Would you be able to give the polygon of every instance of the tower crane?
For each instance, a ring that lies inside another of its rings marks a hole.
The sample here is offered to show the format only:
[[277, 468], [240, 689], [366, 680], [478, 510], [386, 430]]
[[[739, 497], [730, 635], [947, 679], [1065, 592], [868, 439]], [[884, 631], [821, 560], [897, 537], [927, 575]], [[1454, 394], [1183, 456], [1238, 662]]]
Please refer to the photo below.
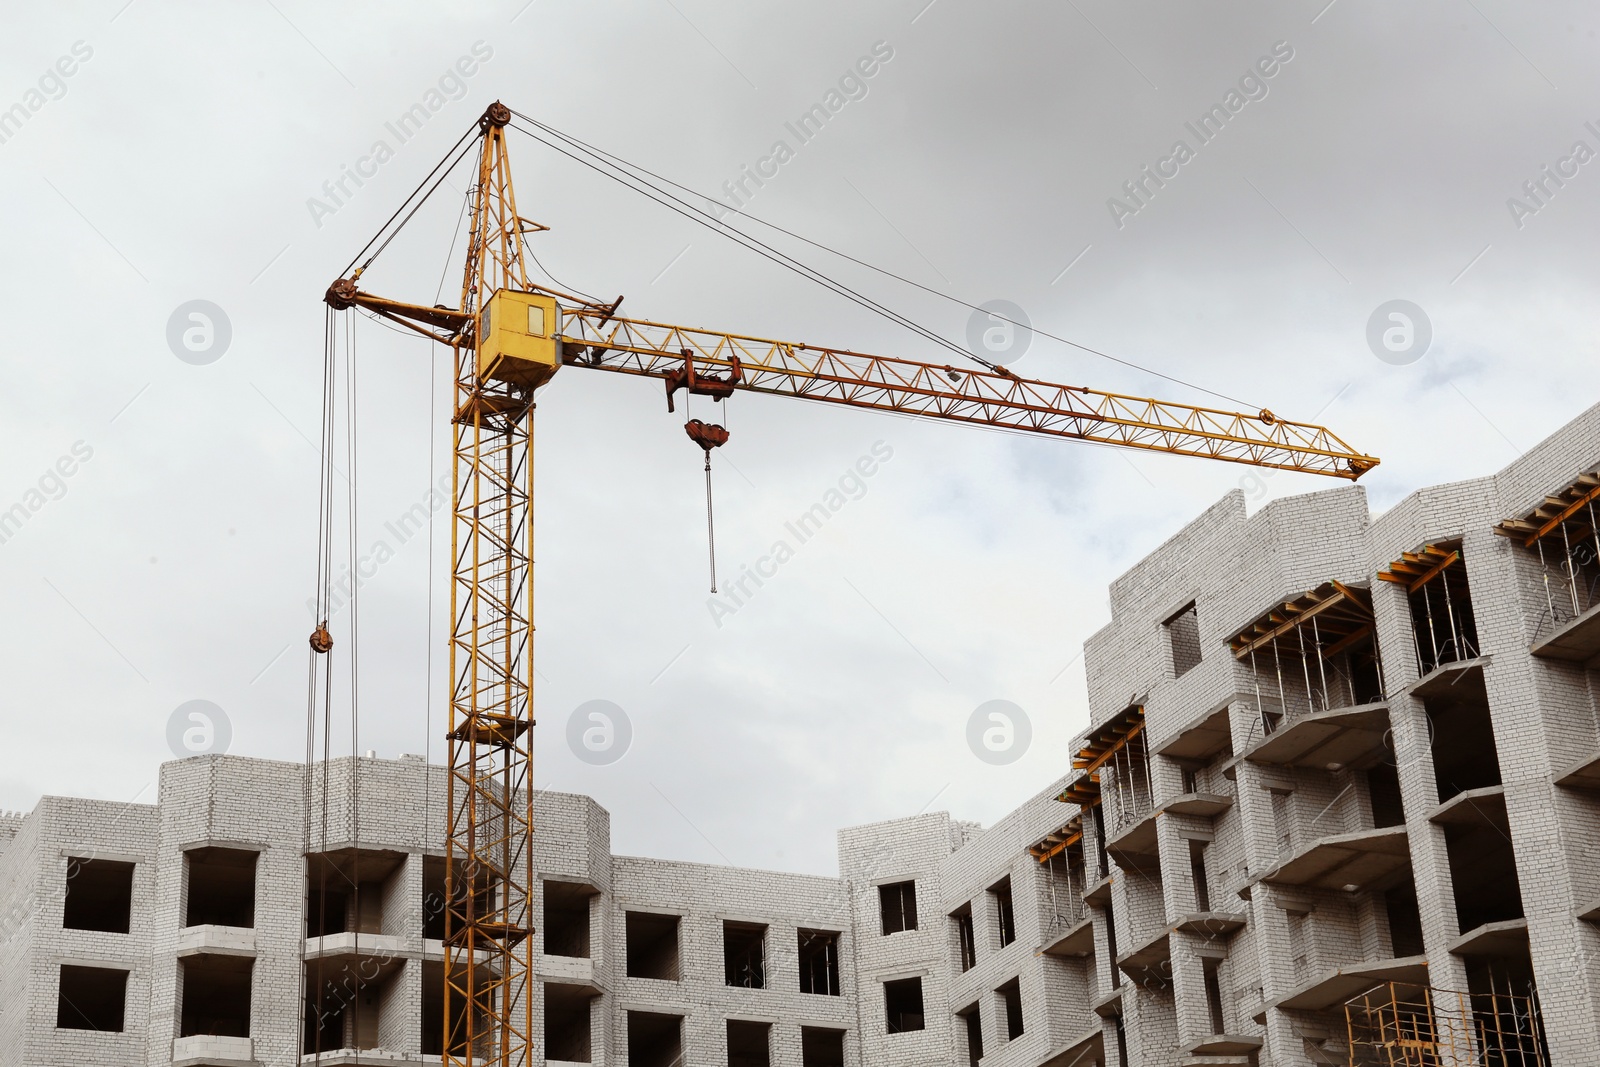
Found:
[[[443, 1063], [509, 1066], [532, 1063], [537, 1039], [534, 1016], [532, 727], [533, 629], [532, 417], [536, 390], [562, 369], [581, 368], [658, 379], [671, 411], [679, 391], [720, 401], [738, 392], [763, 393], [1153, 451], [1355, 480], [1378, 463], [1320, 426], [1282, 419], [1265, 410], [1248, 414], [1031, 380], [991, 362], [968, 368], [623, 317], [620, 298], [607, 304], [542, 284], [530, 277], [526, 236], [546, 228], [519, 215], [506, 143], [514, 112], [496, 101], [458, 145], [457, 161], [476, 151], [466, 255], [457, 306], [426, 306], [368, 292], [359, 282], [377, 252], [330, 285], [324, 298], [332, 313], [358, 308], [450, 348], [455, 367], [450, 607], [444, 1042]], [[723, 427], [691, 419], [686, 432], [708, 453], [728, 439]], [[311, 640], [318, 655], [332, 646], [324, 624]]]

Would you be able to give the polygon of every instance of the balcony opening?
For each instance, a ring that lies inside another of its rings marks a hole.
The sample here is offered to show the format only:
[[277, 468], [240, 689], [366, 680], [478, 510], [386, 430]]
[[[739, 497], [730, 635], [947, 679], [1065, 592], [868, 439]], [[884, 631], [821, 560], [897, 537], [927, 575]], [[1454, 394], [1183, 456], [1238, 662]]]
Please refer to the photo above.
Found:
[[1310, 972], [1314, 948], [1309, 928], [1308, 912], [1295, 910], [1285, 910], [1285, 916], [1287, 931], [1287, 948], [1296, 983], [1304, 981]]
[[1106, 878], [1109, 874], [1109, 858], [1106, 846], [1106, 828], [1102, 804], [1095, 804], [1090, 810], [1095, 848], [1097, 881]]
[[628, 1067], [680, 1067], [683, 1063], [682, 1016], [642, 1011], [627, 1011]]
[[1114, 907], [1108, 900], [1103, 909], [1104, 916], [1108, 958], [1107, 962], [1109, 979], [1113, 989], [1119, 988], [1121, 981], [1121, 971], [1117, 963], [1118, 952]]
[[342, 1050], [377, 1050], [398, 1051], [404, 1017], [410, 1013], [411, 1005], [402, 1002], [400, 976], [404, 961], [382, 956], [367, 956], [358, 961], [353, 955], [309, 960], [305, 966], [305, 998], [303, 1054], [313, 1055]]
[[1023, 1005], [1019, 979], [1013, 979], [997, 989], [996, 992], [1002, 1001], [1008, 1041], [1013, 1041], [1024, 1035]]
[[[325, 981], [319, 977], [319, 970], [314, 963], [308, 963], [302, 1055], [314, 1055], [341, 1050], [348, 1046], [346, 1035], [350, 1015], [358, 1014], [349, 1010], [349, 991], [342, 990], [330, 973]], [[345, 974], [346, 981], [351, 977]]]
[[70, 858], [67, 862], [66, 889], [63, 911], [63, 928], [68, 929], [127, 934], [130, 930], [134, 863], [97, 859]]
[[1382, 580], [1404, 586], [1407, 592], [1419, 677], [1424, 677], [1443, 665], [1477, 658], [1481, 654], [1461, 541], [1453, 541], [1425, 545], [1418, 553], [1406, 553], [1377, 576]]
[[887, 935], [900, 932], [917, 930], [918, 926], [915, 885], [915, 881], [906, 881], [879, 886], [879, 893], [882, 934]]
[[1543, 1066], [1549, 1063], [1548, 1043], [1538, 999], [1531, 957], [1525, 946], [1505, 954], [1469, 959], [1466, 965], [1470, 1003], [1480, 1042], [1488, 1056], [1487, 1062], [1508, 1067]]
[[984, 1054], [980, 1007], [978, 1003], [974, 1003], [956, 1013], [958, 1018], [963, 1022], [968, 1063], [968, 1067], [977, 1067]]
[[[425, 1057], [438, 1058], [445, 1053], [444, 992], [444, 963], [437, 961], [424, 961], [422, 969], [421, 994], [421, 1051]], [[454, 1057], [465, 1057], [468, 1014], [467, 1005], [459, 995], [452, 998], [449, 1040], [449, 1054]], [[482, 994], [480, 1002], [472, 1012], [479, 1033], [486, 1024], [492, 1000], [488, 994]], [[492, 981], [492, 976], [484, 972], [481, 981], [486, 985]], [[466, 979], [463, 971], [458, 981]]]
[[351, 895], [344, 886], [338, 884], [324, 888], [320, 886], [312, 879], [308, 879], [306, 926], [306, 937], [315, 938], [346, 932], [351, 928], [350, 917]]
[[[1214, 818], [1232, 804], [1232, 777], [1221, 770], [1219, 759], [1215, 754], [1205, 758], [1193, 757], [1168, 757], [1169, 764], [1176, 766], [1180, 773], [1181, 795], [1172, 801], [1175, 813]], [[1220, 740], [1223, 745], [1231, 745], [1231, 732]], [[1226, 715], [1226, 709], [1218, 715]]]
[[727, 1025], [728, 1067], [771, 1067], [770, 1036], [771, 1024], [729, 1019]]
[[544, 951], [547, 955], [574, 958], [591, 958], [591, 902], [598, 893], [594, 888], [583, 884], [547, 881], [543, 883], [544, 905]]
[[961, 973], [970, 970], [976, 963], [976, 954], [974, 925], [971, 904], [966, 904], [951, 915], [956, 937], [959, 966]]
[[129, 973], [123, 969], [66, 965], [60, 967], [56, 1024], [57, 1029], [86, 1030], [108, 1032], [123, 1032], [125, 1023], [126, 988]]
[[992, 900], [996, 918], [996, 930], [998, 947], [1003, 948], [1013, 943], [1016, 939], [1014, 908], [1011, 880], [1008, 876], [989, 888], [988, 892]]
[[213, 847], [189, 849], [185, 854], [187, 887], [183, 923], [185, 927], [212, 925], [240, 928], [254, 928], [257, 853], [252, 851]]
[[1290, 722], [1305, 716], [1382, 702], [1385, 698], [1383, 674], [1374, 637], [1374, 620], [1370, 590], [1331, 581], [1274, 607], [1228, 640], [1233, 656], [1247, 668], [1258, 716], [1246, 741], [1246, 748]]
[[584, 987], [552, 983], [544, 986], [544, 1025], [545, 1059], [564, 1062], [588, 1063], [592, 1061], [592, 1008], [594, 994]]
[[1174, 678], [1182, 677], [1201, 662], [1201, 647], [1196, 602], [1191, 602], [1163, 623], [1166, 631]]
[[194, 955], [180, 959], [181, 983], [181, 1010], [179, 1036], [221, 1036], [246, 1038], [250, 1036], [253, 962], [251, 958], [211, 955]]
[[1429, 729], [1432, 758], [1440, 801], [1446, 801], [1466, 790], [1500, 785], [1502, 781], [1487, 694], [1481, 671], [1472, 669], [1454, 684], [1423, 698]]
[[1392, 954], [1396, 959], [1424, 954], [1425, 950], [1421, 918], [1414, 882], [1408, 877], [1404, 882], [1387, 889], [1384, 894], [1384, 902], [1390, 937]]
[[839, 933], [832, 931], [800, 929], [798, 933], [799, 987], [801, 992], [816, 995], [840, 996], [838, 947]]
[[1404, 825], [1406, 821], [1397, 769], [1389, 764], [1379, 764], [1365, 771], [1369, 799], [1375, 828], [1384, 828]]
[[[463, 923], [470, 907], [474, 915], [492, 914], [496, 904], [496, 887], [494, 879], [488, 871], [480, 870], [474, 878], [467, 878], [467, 864], [458, 860], [455, 865], [457, 875], [448, 885], [446, 859], [439, 856], [424, 856], [423, 861], [423, 937], [432, 940], [443, 940], [446, 934], [447, 912], [453, 912], [457, 924]], [[453, 897], [453, 907], [448, 907], [447, 890]], [[473, 886], [469, 895], [469, 880]]]
[[1129, 1057], [1126, 1032], [1121, 1014], [1113, 1017], [1115, 1042], [1116, 1042], [1119, 1067], [1129, 1067]]
[[1490, 808], [1486, 805], [1474, 821], [1448, 824], [1444, 828], [1459, 931], [1464, 934], [1485, 924], [1521, 919], [1524, 915], [1509, 825], [1502, 807]]
[[765, 944], [768, 929], [766, 925], [742, 922], [724, 921], [723, 930], [725, 985], [755, 989], [765, 988]]
[[423, 859], [423, 935], [426, 939], [443, 940], [446, 932], [446, 858], [426, 855]]
[[920, 977], [883, 982], [886, 1017], [886, 1033], [893, 1034], [924, 1030], [925, 1025], [922, 981]]
[[1219, 977], [1219, 960], [1202, 960], [1203, 982], [1211, 1031], [1212, 1035], [1221, 1035], [1227, 1032], [1224, 1004]]
[[1209, 843], [1203, 840], [1192, 839], [1188, 841], [1190, 869], [1197, 912], [1209, 912], [1211, 908], [1209, 881], [1205, 855]]
[[1293, 853], [1295, 835], [1294, 831], [1292, 807], [1292, 792], [1278, 789], [1270, 790], [1270, 800], [1273, 832], [1279, 857]]
[[643, 978], [677, 982], [681, 977], [679, 942], [680, 916], [628, 911], [625, 916], [626, 956], [626, 973], [628, 977]]
[[393, 934], [404, 927], [399, 916], [404, 854], [385, 850], [346, 849], [306, 855], [307, 912], [306, 917], [306, 937], [319, 937], [348, 932], [363, 934]]
[[844, 1067], [845, 1062], [844, 1049], [846, 1031], [837, 1029], [801, 1026], [802, 1067]]

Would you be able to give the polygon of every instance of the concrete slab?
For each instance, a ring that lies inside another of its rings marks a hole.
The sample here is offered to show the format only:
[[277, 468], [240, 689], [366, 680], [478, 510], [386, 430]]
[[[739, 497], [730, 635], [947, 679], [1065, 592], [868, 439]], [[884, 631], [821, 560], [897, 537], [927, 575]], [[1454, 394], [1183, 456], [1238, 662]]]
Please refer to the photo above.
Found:
[[1396, 826], [1328, 837], [1318, 840], [1259, 879], [1270, 884], [1300, 886], [1336, 890], [1352, 885], [1363, 887], [1385, 878], [1410, 864], [1409, 842], [1405, 826]]
[[1174, 798], [1165, 805], [1163, 810], [1170, 813], [1201, 818], [1214, 818], [1233, 806], [1233, 798], [1224, 795], [1208, 793], [1186, 793]]
[[1283, 724], [1271, 734], [1257, 742], [1243, 754], [1243, 758], [1256, 763], [1324, 769], [1368, 764], [1383, 752], [1388, 724], [1388, 705], [1382, 702], [1335, 709], [1299, 716]]
[[1061, 957], [1082, 957], [1091, 954], [1094, 948], [1093, 929], [1094, 924], [1093, 916], [1086, 914], [1081, 920], [1062, 931], [1059, 935], [1041, 947], [1040, 951], [1049, 955]]
[[1451, 954], [1464, 957], [1502, 956], [1517, 954], [1526, 954], [1528, 946], [1528, 925], [1525, 918], [1487, 923], [1466, 932], [1449, 943], [1448, 950]]
[[1463, 791], [1437, 807], [1429, 816], [1429, 821], [1441, 825], [1484, 825], [1491, 824], [1503, 827], [1507, 824], [1504, 785], [1495, 785]]
[[1530, 647], [1531, 654], [1542, 658], [1593, 666], [1600, 657], [1600, 603], [1553, 630], [1546, 636], [1535, 640]]
[[1581, 758], [1556, 776], [1557, 784], [1566, 788], [1592, 790], [1600, 790], [1600, 752], [1594, 752]]
[[1103, 1034], [1100, 1029], [1096, 1028], [1070, 1040], [1066, 1045], [1051, 1053], [1039, 1067], [1081, 1067], [1098, 1062], [1104, 1055], [1104, 1043]]
[[1338, 1005], [1380, 983], [1391, 981], [1426, 985], [1428, 980], [1428, 967], [1425, 955], [1350, 964], [1328, 970], [1269, 1005], [1280, 1009], [1320, 1011]]

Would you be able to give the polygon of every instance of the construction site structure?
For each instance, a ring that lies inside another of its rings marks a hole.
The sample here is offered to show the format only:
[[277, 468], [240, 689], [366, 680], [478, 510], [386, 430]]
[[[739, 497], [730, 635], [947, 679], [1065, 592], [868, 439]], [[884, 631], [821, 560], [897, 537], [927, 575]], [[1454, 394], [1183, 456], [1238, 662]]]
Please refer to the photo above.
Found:
[[[1600, 1044], [1600, 618], [1596, 515], [1600, 493], [1600, 407], [1593, 408], [1494, 476], [1417, 491], [1375, 518], [1358, 486], [1275, 500], [1250, 515], [1242, 492], [1230, 493], [1111, 585], [1111, 622], [1085, 644], [1091, 722], [1051, 783], [987, 830], [935, 813], [841, 831], [837, 879], [612, 855], [607, 812], [584, 797], [542, 793], [531, 884], [534, 1063], [730, 1067], [1593, 1067]], [[154, 805], [47, 797], [28, 815], [0, 816], [0, 1063], [214, 1066], [436, 1062], [452, 1039], [443, 1026], [447, 771], [414, 756], [305, 765], [206, 755], [165, 765]], [[325, 839], [308, 848], [299, 798], [320, 793], [327, 772], [330, 797], [357, 796], [362, 814], [335, 806]]]
[[[585, 368], [657, 379], [671, 412], [679, 392], [720, 403], [739, 393], [758, 393], [1117, 446], [1355, 480], [1379, 463], [1320, 426], [1286, 420], [1265, 409], [1245, 413], [1031, 380], [975, 355], [724, 223], [644, 172], [510, 109], [497, 100], [324, 293], [327, 306], [318, 593], [324, 608], [309, 641], [313, 651], [309, 705], [327, 707], [335, 642], [327, 629], [334, 519], [336, 387], [341, 314], [362, 312], [431, 339], [448, 351], [454, 367], [447, 806], [443, 1016], [462, 1043], [446, 1043], [445, 1064], [526, 1067], [535, 1038], [533, 811], [534, 571], [533, 470], [535, 392], [564, 368]], [[958, 353], [962, 367], [622, 317], [622, 296], [606, 303], [543, 284], [527, 238], [548, 228], [519, 210], [507, 143], [514, 128], [696, 221]], [[458, 304], [422, 304], [367, 289], [364, 275], [456, 165], [475, 154], [477, 172], [462, 210], [467, 223]], [[684, 428], [705, 453], [708, 514], [711, 500], [711, 452], [730, 438], [724, 426], [690, 418]], [[348, 340], [343, 354], [349, 382], [355, 378]], [[307, 752], [318, 748], [312, 714]]]

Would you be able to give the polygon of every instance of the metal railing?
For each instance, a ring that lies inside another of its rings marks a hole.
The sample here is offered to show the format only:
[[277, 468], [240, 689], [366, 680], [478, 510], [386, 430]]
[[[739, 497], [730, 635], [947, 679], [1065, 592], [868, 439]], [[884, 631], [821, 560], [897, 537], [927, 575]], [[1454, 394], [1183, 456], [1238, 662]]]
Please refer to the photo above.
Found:
[[1542, 636], [1547, 626], [1553, 630], [1594, 608], [1600, 596], [1600, 526], [1596, 525], [1592, 500], [1587, 507], [1588, 533], [1574, 542], [1566, 521], [1559, 523], [1560, 543], [1558, 549], [1551, 535], [1551, 552], [1546, 550], [1544, 536], [1535, 541], [1546, 608], [1536, 626], [1536, 639]]
[[1152, 779], [1148, 748], [1142, 734], [1136, 736], [1118, 750], [1112, 759], [1102, 770], [1102, 807], [1110, 816], [1108, 830], [1109, 838], [1113, 840], [1152, 814], [1154, 810]]
[[1467, 584], [1464, 563], [1458, 561], [1439, 570], [1436, 581], [1429, 581], [1408, 592], [1418, 676], [1422, 677], [1447, 664], [1479, 658], [1480, 648], [1470, 591]]
[[1555, 564], [1547, 563], [1541, 555], [1541, 583], [1546, 605], [1535, 624], [1533, 637], [1536, 641], [1588, 612], [1600, 603], [1600, 570], [1596, 569], [1592, 549], [1586, 544]]
[[1308, 649], [1274, 650], [1259, 660], [1253, 651], [1247, 661], [1247, 670], [1255, 700], [1256, 715], [1252, 727], [1252, 736], [1265, 736], [1306, 715], [1387, 700], [1381, 660], [1374, 651], [1369, 662], [1358, 665], [1347, 651], [1328, 659], [1321, 655], [1320, 646]]
[[1048, 889], [1048, 901], [1051, 911], [1045, 922], [1044, 940], [1048, 944], [1057, 936], [1078, 925], [1088, 915], [1088, 907], [1082, 897], [1087, 888], [1083, 868], [1065, 861], [1064, 856], [1059, 854], [1046, 861], [1043, 875]]

